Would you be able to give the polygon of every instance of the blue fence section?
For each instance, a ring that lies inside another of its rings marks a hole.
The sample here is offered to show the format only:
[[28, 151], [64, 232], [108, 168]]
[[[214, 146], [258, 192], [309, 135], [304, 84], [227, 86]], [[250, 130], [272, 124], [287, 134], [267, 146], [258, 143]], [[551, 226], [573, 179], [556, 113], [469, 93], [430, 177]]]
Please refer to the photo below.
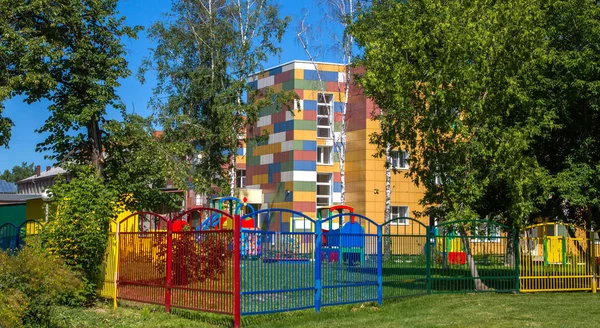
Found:
[[28, 220], [17, 226], [11, 223], [6, 223], [0, 226], [0, 251], [13, 251], [25, 246], [27, 242], [28, 236], [33, 236], [39, 234], [42, 226], [39, 222], [32, 220]]
[[[502, 247], [503, 243], [481, 245], [482, 236], [468, 236], [473, 242], [466, 246], [461, 244], [463, 239], [442, 234], [439, 226], [431, 227], [411, 218], [398, 218], [379, 224], [364, 216], [354, 213], [342, 213], [323, 219], [314, 220], [301, 213], [285, 209], [266, 209], [247, 214], [241, 218], [242, 222], [253, 222], [254, 228], [242, 225], [241, 242], [241, 315], [261, 314], [311, 308], [318, 311], [325, 306], [365, 302], [380, 302], [384, 299], [434, 293], [442, 289], [468, 290], [482, 279], [486, 285], [495, 286], [503, 282], [504, 276], [489, 276], [486, 259], [509, 256]], [[486, 279], [474, 278], [465, 257], [471, 256], [473, 265], [481, 268], [480, 273]], [[465, 223], [465, 227], [487, 226], [494, 223], [470, 221]], [[494, 241], [509, 238], [500, 236], [500, 229], [495, 229], [497, 235], [485, 237]], [[512, 274], [515, 269], [511, 267], [504, 270]], [[441, 264], [445, 270], [438, 269]], [[500, 227], [506, 231], [509, 227]]]

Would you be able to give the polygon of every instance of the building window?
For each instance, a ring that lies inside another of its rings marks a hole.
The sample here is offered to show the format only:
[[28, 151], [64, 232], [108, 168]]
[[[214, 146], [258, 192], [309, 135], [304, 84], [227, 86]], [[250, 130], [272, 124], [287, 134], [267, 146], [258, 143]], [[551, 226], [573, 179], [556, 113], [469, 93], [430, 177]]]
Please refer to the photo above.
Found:
[[333, 114], [333, 94], [318, 94], [317, 113], [317, 138], [331, 138], [331, 129], [330, 125], [332, 120]]
[[332, 173], [327, 173], [325, 174], [317, 174], [316, 191], [316, 198], [317, 206], [330, 206], [331, 204], [332, 177]]
[[396, 219], [398, 220], [396, 220], [391, 222], [391, 224], [398, 225], [408, 225], [408, 220], [406, 219], [398, 219], [399, 218], [404, 218], [408, 217], [409, 210], [408, 206], [391, 206], [390, 219]]
[[395, 169], [408, 169], [408, 153], [405, 151], [391, 151], [390, 153], [392, 164], [392, 168]]
[[333, 164], [332, 155], [332, 147], [330, 146], [318, 146], [317, 149], [317, 164]]
[[236, 188], [245, 188], [246, 186], [246, 171], [245, 169], [243, 170], [237, 170], [236, 173]]
[[501, 230], [499, 226], [491, 224], [484, 223], [471, 229], [471, 235], [476, 238], [472, 238], [474, 242], [500, 242]]

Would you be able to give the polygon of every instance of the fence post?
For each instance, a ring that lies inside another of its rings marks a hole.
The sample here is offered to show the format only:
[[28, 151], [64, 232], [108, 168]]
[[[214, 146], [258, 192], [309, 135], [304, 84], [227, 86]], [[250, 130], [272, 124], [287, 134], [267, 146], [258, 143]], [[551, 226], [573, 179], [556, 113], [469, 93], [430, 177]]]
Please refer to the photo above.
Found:
[[432, 230], [430, 226], [426, 226], [426, 242], [425, 246], [426, 256], [426, 278], [427, 294], [431, 295], [432, 290], [431, 285], [432, 285], [431, 278], [431, 245], [431, 232]]
[[[321, 274], [322, 238], [322, 226], [321, 219], [317, 219], [316, 230], [316, 239], [315, 262], [315, 296], [314, 300], [315, 306], [315, 311], [320, 313], [321, 301], [322, 285], [321, 278], [322, 274]], [[339, 261], [343, 260], [340, 257]]]
[[172, 223], [169, 219], [167, 222], [167, 243], [166, 266], [166, 275], [165, 298], [165, 304], [166, 312], [170, 312], [171, 302], [171, 292], [170, 288], [171, 284], [172, 268], [172, 255], [173, 250], [172, 239]]
[[515, 259], [516, 284], [516, 293], [520, 293], [520, 244], [519, 231], [516, 227], [513, 230], [514, 242], [513, 240], [514, 246], [513, 248], [515, 253], [514, 255]]
[[592, 259], [591, 259], [590, 263], [592, 267], [592, 292], [595, 293], [597, 292], [597, 285], [596, 281], [597, 275], [596, 265], [597, 266], [595, 250], [595, 242], [594, 237], [595, 233], [596, 232], [592, 231], [590, 241], [591, 245], [591, 249], [590, 251]]
[[117, 303], [118, 289], [117, 282], [118, 284], [118, 279], [119, 251], [119, 242], [120, 228], [120, 224], [118, 221], [116, 224], [115, 249], [115, 265], [114, 284], [113, 305], [114, 308], [117, 308]]
[[567, 262], [567, 252], [566, 241], [566, 237], [563, 236], [562, 241], [562, 262], [563, 266], [566, 266]]
[[241, 324], [241, 259], [240, 261], [241, 253], [241, 219], [234, 216], [232, 216], [233, 228], [233, 281], [234, 307], [233, 311], [234, 319], [234, 327], [239, 328]]
[[382, 282], [382, 245], [383, 241], [382, 234], [382, 227], [381, 225], [377, 225], [377, 269], [378, 291], [378, 304], [382, 304], [383, 295]]

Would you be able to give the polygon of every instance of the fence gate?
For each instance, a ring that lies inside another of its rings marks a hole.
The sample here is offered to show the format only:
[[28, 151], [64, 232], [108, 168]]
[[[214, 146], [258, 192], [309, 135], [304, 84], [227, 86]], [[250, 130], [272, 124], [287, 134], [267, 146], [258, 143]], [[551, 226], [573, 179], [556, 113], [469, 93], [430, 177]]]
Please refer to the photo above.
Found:
[[550, 291], [592, 291], [596, 288], [593, 282], [597, 260], [597, 248], [594, 238], [594, 232], [578, 228], [573, 225], [558, 223], [542, 223], [525, 228], [521, 236], [520, 249], [521, 264], [520, 269], [520, 291], [525, 292]]
[[[381, 253], [380, 227], [370, 219], [361, 215], [352, 213], [344, 213], [331, 216], [321, 221], [321, 226], [317, 225], [317, 265], [316, 276], [321, 278], [317, 284], [317, 293], [321, 293], [321, 300], [316, 305], [318, 310], [319, 306], [326, 306], [361, 302], [378, 301], [379, 292], [378, 265]], [[326, 233], [321, 230], [330, 226], [330, 222], [337, 223], [338, 230], [331, 230]]]
[[431, 293], [456, 293], [493, 291], [494, 292], [518, 292], [519, 273], [518, 246], [518, 236], [517, 231], [506, 226], [492, 221], [474, 220], [459, 220], [445, 222], [437, 225], [430, 230], [431, 242], [430, 252], [431, 262]]
[[[263, 209], [246, 215], [241, 218], [242, 226], [240, 245], [241, 251], [241, 315], [246, 315], [287, 311], [310, 308], [315, 307], [315, 267], [318, 256], [315, 252], [315, 221], [302, 213], [286, 209]], [[290, 229], [285, 228], [288, 224]]]
[[431, 259], [427, 256], [430, 243], [427, 237], [429, 228], [422, 223], [414, 219], [406, 217], [395, 218], [386, 222], [382, 225], [382, 249], [383, 253], [382, 258], [382, 274], [383, 298], [392, 298], [424, 294], [428, 293], [428, 269]]
[[[234, 313], [234, 269], [234, 247], [233, 217], [226, 212], [212, 208], [198, 207], [186, 211], [173, 218], [170, 223], [171, 246], [170, 259], [171, 264], [168, 270], [171, 274], [167, 287], [170, 292], [170, 307], [176, 307], [230, 315]], [[202, 223], [208, 221], [214, 224], [203, 225], [209, 229], [202, 230]]]
[[137, 212], [120, 221], [117, 226], [117, 241], [118, 255], [117, 268], [118, 275], [117, 280], [118, 292], [117, 297], [121, 299], [161, 305], [165, 305], [166, 281], [166, 268], [167, 232], [168, 221], [161, 215], [150, 212]]

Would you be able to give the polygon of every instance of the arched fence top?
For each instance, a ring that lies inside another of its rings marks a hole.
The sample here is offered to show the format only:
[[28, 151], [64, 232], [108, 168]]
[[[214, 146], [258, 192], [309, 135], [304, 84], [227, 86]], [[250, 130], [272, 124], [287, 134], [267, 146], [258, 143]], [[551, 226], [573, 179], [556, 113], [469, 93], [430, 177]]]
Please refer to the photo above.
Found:
[[[369, 218], [363, 215], [354, 213], [340, 213], [328, 217], [320, 221], [321, 225], [337, 219], [343, 220], [344, 217], [350, 217], [350, 222], [357, 222], [365, 229], [365, 233], [369, 234], [373, 234], [377, 233], [378, 226], [380, 225]], [[366, 222], [367, 224], [366, 226], [361, 223]], [[340, 227], [341, 230], [341, 224]]]
[[[190, 214], [197, 213], [200, 215], [200, 230], [213, 230], [212, 227], [214, 226], [218, 227], [218, 230], [222, 230], [224, 223], [222, 219], [228, 219], [233, 220], [233, 215], [225, 211], [210, 207], [204, 207], [202, 206], [189, 209], [182, 212], [170, 220], [171, 224], [177, 221], [184, 221], [188, 224], [191, 224], [189, 216]], [[202, 213], [207, 213], [207, 214], [202, 221]], [[216, 219], [212, 217], [216, 215]], [[217, 220], [219, 221], [212, 221]]]
[[189, 209], [182, 212], [170, 220], [172, 222], [185, 218], [185, 216], [191, 213], [212, 212], [225, 216], [228, 218], [233, 218], [233, 216], [229, 213], [215, 208], [207, 207], [196, 207]]
[[165, 222], [165, 223], [168, 222], [168, 219], [167, 219], [162, 215], [152, 212], [146, 211], [139, 211], [141, 212], [136, 212], [131, 214], [124, 218], [119, 221], [118, 224], [120, 224], [130, 219], [131, 218], [136, 217], [140, 215], [150, 215], [158, 218]]
[[557, 225], [568, 227], [576, 229], [580, 229], [584, 231], [593, 232], [595, 231], [591, 230], [588, 230], [580, 226], [573, 224], [569, 223], [557, 222], [542, 222], [544, 223], [540, 223], [527, 226], [522, 228], [521, 230], [529, 230], [534, 229], [539, 227], [543, 227]]
[[272, 222], [271, 217], [271, 213], [279, 213], [279, 224], [280, 222], [279, 230], [281, 230], [282, 220], [282, 214], [287, 213], [291, 215], [291, 221], [289, 222], [292, 233], [296, 230], [294, 226], [294, 219], [300, 218], [310, 222], [312, 226], [307, 229], [305, 225], [303, 230], [311, 230], [316, 229], [316, 221], [308, 216], [301, 212], [296, 211], [288, 209], [280, 208], [269, 208], [255, 211], [241, 216], [240, 220], [244, 220], [250, 218], [254, 219], [255, 229], [260, 227], [258, 222], [260, 214], [268, 214], [267, 230], [271, 231], [270, 227]]
[[432, 228], [442, 228], [446, 226], [456, 225], [457, 224], [461, 224], [465, 225], [468, 224], [477, 224], [497, 226], [506, 230], [515, 230], [515, 228], [512, 228], [504, 224], [498, 222], [487, 220], [452, 220], [450, 221], [445, 221], [436, 225], [431, 227]]
[[120, 220], [117, 225], [117, 231], [124, 233], [129, 233], [150, 232], [167, 231], [169, 223], [168, 219], [161, 215], [153, 212], [145, 211], [139, 211], [131, 214]]
[[396, 217], [398, 218], [393, 218], [389, 220], [388, 220], [381, 224], [382, 227], [386, 225], [393, 225], [394, 222], [398, 222], [404, 220], [406, 220], [410, 222], [416, 223], [424, 228], [428, 228], [429, 226], [426, 225], [420, 221], [414, 218], [408, 217]]
[[20, 232], [23, 229], [25, 229], [25, 234], [28, 235], [32, 235], [39, 234], [43, 226], [39, 221], [31, 219], [24, 221], [18, 228]]
[[12, 227], [15, 234], [18, 234], [19, 228], [14, 224], [9, 222], [0, 226], [0, 235], [4, 234], [3, 233], [3, 231], [10, 231], [9, 228]]

